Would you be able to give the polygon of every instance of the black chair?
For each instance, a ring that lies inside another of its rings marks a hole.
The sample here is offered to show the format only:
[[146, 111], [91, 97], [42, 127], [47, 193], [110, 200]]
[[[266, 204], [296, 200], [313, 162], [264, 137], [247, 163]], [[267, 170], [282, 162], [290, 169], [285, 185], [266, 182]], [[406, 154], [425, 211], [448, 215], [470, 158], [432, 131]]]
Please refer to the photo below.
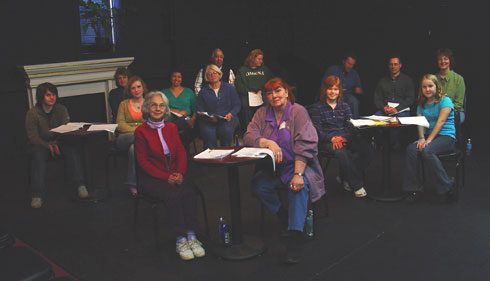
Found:
[[0, 280], [25, 281], [45, 281], [49, 280], [53, 277], [53, 273], [50, 264], [43, 258], [39, 254], [28, 248], [19, 246], [20, 247], [11, 247], [0, 250]]
[[[455, 118], [456, 140], [455, 150], [438, 154], [436, 155], [442, 163], [453, 163], [455, 170], [455, 187], [454, 200], [459, 200], [459, 191], [464, 187], [465, 183], [465, 145], [461, 131], [461, 126], [460, 121], [459, 112], [455, 112], [454, 114]], [[418, 159], [420, 159], [422, 166], [422, 179], [425, 184], [425, 175], [423, 165], [423, 161], [421, 157]]]
[[110, 180], [109, 170], [110, 168], [110, 163], [113, 162], [113, 167], [117, 167], [118, 158], [119, 159], [127, 159], [128, 157], [128, 151], [119, 149], [116, 146], [115, 140], [113, 141], [109, 141], [109, 145], [108, 152], [106, 160], [106, 186], [109, 198], [111, 196], [112, 192]]
[[[134, 227], [135, 231], [138, 224], [138, 214], [139, 204], [140, 200], [142, 200], [150, 205], [153, 219], [154, 229], [154, 233], [156, 249], [160, 251], [159, 234], [159, 227], [158, 220], [159, 222], [158, 207], [160, 205], [165, 205], [164, 201], [154, 197], [147, 195], [143, 194], [138, 190], [137, 196], [134, 196]], [[206, 204], [204, 196], [202, 192], [194, 181], [193, 186], [198, 196], [200, 197], [202, 206], [205, 226], [206, 236], [210, 237], [208, 220]], [[135, 160], [136, 167], [137, 189], [140, 187], [139, 182], [139, 173], [142, 171], [136, 159]]]

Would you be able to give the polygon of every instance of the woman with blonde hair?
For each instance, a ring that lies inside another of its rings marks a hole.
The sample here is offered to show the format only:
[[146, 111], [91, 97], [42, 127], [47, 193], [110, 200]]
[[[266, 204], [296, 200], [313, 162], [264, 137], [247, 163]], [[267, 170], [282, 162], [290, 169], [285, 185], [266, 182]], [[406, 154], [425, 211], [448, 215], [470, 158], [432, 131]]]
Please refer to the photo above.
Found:
[[[440, 201], [444, 202], [453, 198], [455, 184], [447, 174], [438, 157], [437, 154], [454, 150], [456, 135], [454, 117], [454, 106], [450, 98], [444, 95], [442, 91], [441, 85], [436, 76], [432, 74], [427, 74], [422, 77], [418, 95], [418, 99], [417, 116], [425, 116], [429, 123], [429, 127], [425, 132], [422, 126], [418, 126], [418, 140], [408, 146], [407, 151], [405, 175], [402, 189], [406, 192], [406, 200], [410, 202], [416, 201], [419, 197], [423, 185], [418, 174], [419, 168], [423, 168], [427, 181], [435, 190], [439, 197]], [[418, 166], [423, 163], [422, 167]]]

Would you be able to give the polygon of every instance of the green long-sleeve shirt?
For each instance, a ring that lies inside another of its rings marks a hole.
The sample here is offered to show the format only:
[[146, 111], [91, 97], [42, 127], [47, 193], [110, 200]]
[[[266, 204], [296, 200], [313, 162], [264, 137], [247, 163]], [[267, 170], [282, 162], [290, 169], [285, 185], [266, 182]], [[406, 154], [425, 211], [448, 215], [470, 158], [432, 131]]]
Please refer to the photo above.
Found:
[[28, 111], [26, 115], [25, 125], [28, 138], [31, 144], [37, 145], [49, 148], [49, 142], [55, 139], [56, 135], [49, 130], [68, 123], [70, 119], [67, 108], [61, 104], [55, 103], [52, 109], [50, 114], [45, 113], [41, 105], [36, 105]]
[[451, 99], [454, 105], [454, 109], [457, 111], [462, 112], [464, 111], [465, 85], [463, 77], [455, 72], [451, 70], [446, 76], [445, 78], [442, 78], [440, 74], [436, 74], [437, 77], [441, 84], [443, 94]]
[[263, 89], [264, 85], [269, 79], [273, 77], [271, 70], [267, 66], [263, 65], [255, 69], [245, 66], [243, 66], [238, 70], [237, 75], [235, 82], [235, 86], [237, 91], [239, 95], [248, 96], [248, 92], [251, 91], [256, 92]]

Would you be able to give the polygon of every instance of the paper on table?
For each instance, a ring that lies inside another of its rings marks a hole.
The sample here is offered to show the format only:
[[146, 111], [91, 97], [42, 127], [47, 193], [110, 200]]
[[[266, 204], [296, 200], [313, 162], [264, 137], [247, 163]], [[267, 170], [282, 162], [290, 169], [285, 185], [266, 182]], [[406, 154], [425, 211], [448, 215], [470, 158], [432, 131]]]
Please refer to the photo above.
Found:
[[401, 124], [416, 125], [422, 126], [426, 128], [429, 128], [430, 125], [425, 116], [413, 116], [409, 117], [399, 117], [398, 119]]
[[371, 120], [367, 119], [351, 119], [349, 120], [355, 127], [368, 126], [376, 125], [376, 121]]
[[249, 105], [250, 107], [254, 107], [262, 105], [263, 103], [262, 95], [260, 94], [255, 94], [252, 92], [248, 92]]
[[57, 127], [50, 130], [50, 131], [58, 133], [64, 133], [68, 132], [75, 131], [81, 128], [85, 125], [91, 123], [77, 122], [69, 122], [69, 123]]
[[370, 116], [364, 116], [361, 118], [367, 119], [379, 121], [385, 121], [394, 120], [395, 118], [396, 117], [388, 116], [382, 116], [372, 115]]
[[386, 104], [390, 107], [395, 107], [399, 106], [399, 103], [389, 102]]
[[87, 131], [106, 131], [114, 133], [117, 127], [117, 124], [94, 124], [89, 127]]
[[265, 158], [268, 154], [271, 158], [273, 163], [273, 169], [275, 172], [275, 161], [273, 153], [270, 149], [266, 148], [245, 147], [236, 152], [232, 154], [232, 156], [239, 157], [244, 157], [261, 158]]
[[234, 151], [233, 149], [229, 150], [219, 149], [206, 149], [206, 150], [194, 156], [195, 159], [218, 159], [223, 158], [230, 154]]
[[173, 114], [177, 116], [178, 117], [182, 117], [183, 115], [179, 113], [172, 111], [171, 110], [171, 114]]

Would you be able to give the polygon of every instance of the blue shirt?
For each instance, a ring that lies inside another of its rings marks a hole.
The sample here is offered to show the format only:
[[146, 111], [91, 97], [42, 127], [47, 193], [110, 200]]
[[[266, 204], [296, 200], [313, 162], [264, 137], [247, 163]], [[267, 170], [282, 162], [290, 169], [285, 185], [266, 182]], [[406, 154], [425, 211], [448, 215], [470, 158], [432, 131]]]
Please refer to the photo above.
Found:
[[348, 104], [343, 102], [338, 102], [334, 110], [330, 105], [329, 106], [326, 102], [320, 101], [311, 106], [309, 111], [311, 119], [317, 131], [319, 137], [319, 141], [324, 142], [330, 142], [332, 137], [337, 136], [341, 136], [347, 139], [351, 136], [346, 130], [347, 127], [352, 127], [352, 123], [348, 122], [352, 117], [352, 113]]
[[443, 96], [440, 102], [434, 102], [430, 104], [425, 104], [424, 109], [419, 105], [417, 108], [417, 114], [425, 116], [428, 121], [430, 126], [426, 133], [427, 134], [431, 133], [438, 119], [441, 109], [448, 107], [451, 108], [451, 112], [439, 133], [439, 135], [444, 135], [449, 136], [455, 139], [456, 135], [454, 118], [454, 106], [450, 98]]
[[349, 72], [345, 72], [344, 67], [340, 65], [333, 65], [328, 68], [321, 81], [322, 86], [324, 81], [328, 76], [333, 75], [339, 77], [343, 90], [343, 94], [355, 94], [355, 88], [361, 88], [361, 81], [359, 76], [356, 70], [352, 68]]
[[240, 109], [240, 101], [237, 93], [234, 87], [230, 84], [222, 81], [220, 87], [218, 91], [218, 95], [216, 95], [215, 91], [208, 86], [203, 87], [199, 93], [196, 100], [196, 106], [198, 112], [207, 112], [210, 114], [217, 114], [223, 116], [230, 113], [236, 118]]

